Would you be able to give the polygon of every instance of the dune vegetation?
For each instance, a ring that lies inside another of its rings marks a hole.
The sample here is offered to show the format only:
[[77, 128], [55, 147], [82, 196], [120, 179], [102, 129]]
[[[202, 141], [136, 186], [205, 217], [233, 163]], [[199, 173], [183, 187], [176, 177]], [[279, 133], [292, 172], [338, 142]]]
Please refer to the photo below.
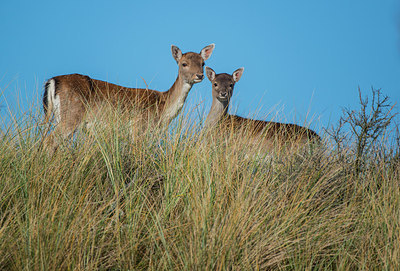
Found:
[[360, 108], [344, 110], [340, 123], [319, 131], [324, 141], [320, 145], [295, 152], [278, 152], [273, 155], [261, 152], [249, 156], [248, 137], [202, 129], [200, 124], [187, 114], [181, 114], [167, 129], [158, 127], [145, 128], [136, 123], [134, 117], [111, 109], [97, 125], [80, 129], [72, 139], [62, 142], [54, 154], [49, 154], [43, 146], [43, 137], [50, 128], [42, 122], [44, 113], [37, 109], [21, 115], [3, 127], [0, 136], [0, 270], [400, 270], [400, 182], [399, 135], [390, 101], [378, 90], [373, 90], [368, 100], [360, 96]]

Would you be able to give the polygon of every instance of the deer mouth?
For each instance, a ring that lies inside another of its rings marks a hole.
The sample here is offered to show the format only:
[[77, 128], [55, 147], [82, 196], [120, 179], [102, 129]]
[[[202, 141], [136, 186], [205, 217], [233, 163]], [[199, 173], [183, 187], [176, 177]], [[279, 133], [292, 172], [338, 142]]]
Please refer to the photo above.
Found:
[[193, 81], [194, 83], [198, 83], [202, 81], [204, 79], [194, 79]]

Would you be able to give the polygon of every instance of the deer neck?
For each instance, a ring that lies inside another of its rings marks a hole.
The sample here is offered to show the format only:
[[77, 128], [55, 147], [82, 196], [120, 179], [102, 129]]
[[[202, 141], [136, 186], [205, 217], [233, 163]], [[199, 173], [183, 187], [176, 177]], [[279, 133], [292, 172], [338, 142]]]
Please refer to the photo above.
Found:
[[165, 93], [166, 100], [163, 112], [163, 121], [168, 123], [174, 119], [178, 115], [182, 108], [190, 90], [194, 84], [190, 84], [181, 79], [179, 75], [178, 76], [172, 87], [167, 91]]
[[212, 105], [209, 113], [206, 119], [205, 127], [211, 127], [217, 124], [222, 118], [228, 114], [229, 101], [220, 102], [217, 98], [213, 98]]

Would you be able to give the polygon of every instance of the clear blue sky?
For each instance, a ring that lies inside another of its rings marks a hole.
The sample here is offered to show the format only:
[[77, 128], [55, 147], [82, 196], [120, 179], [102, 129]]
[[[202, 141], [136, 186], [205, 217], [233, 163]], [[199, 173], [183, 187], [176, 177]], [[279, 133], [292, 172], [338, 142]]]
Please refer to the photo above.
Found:
[[[0, 100], [2, 118], [6, 115], [7, 103], [15, 110], [18, 99], [24, 111], [32, 101], [42, 94], [42, 86], [45, 80], [57, 75], [73, 73], [80, 73], [129, 87], [145, 87], [142, 76], [154, 90], [167, 90], [177, 77], [177, 66], [171, 55], [170, 44], [178, 45], [183, 52], [192, 51], [198, 52], [208, 44], [215, 43], [216, 47], [211, 58], [205, 63], [219, 73], [230, 73], [240, 67], [245, 67], [244, 74], [235, 88], [233, 103], [239, 115], [246, 116], [257, 111], [259, 118], [268, 113], [273, 116], [277, 113], [289, 122], [302, 123], [307, 115], [315, 117], [317, 123], [311, 126], [318, 129], [338, 120], [342, 107], [357, 107], [359, 85], [365, 94], [370, 94], [371, 87], [380, 88], [395, 103], [400, 102], [400, 2], [395, 0], [379, 1], [210, 1], [14, 1], [0, 2], [0, 89], [4, 92]], [[211, 100], [211, 83], [206, 79], [191, 89], [187, 105], [189, 109], [203, 100], [208, 111]]]

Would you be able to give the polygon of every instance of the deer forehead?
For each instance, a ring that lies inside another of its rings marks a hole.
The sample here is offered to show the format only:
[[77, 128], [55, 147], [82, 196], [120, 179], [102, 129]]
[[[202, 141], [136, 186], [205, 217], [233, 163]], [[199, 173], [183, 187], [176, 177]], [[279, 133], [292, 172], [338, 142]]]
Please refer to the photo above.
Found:
[[219, 86], [221, 87], [227, 87], [234, 83], [233, 76], [225, 73], [221, 73], [223, 74], [218, 74], [216, 75], [214, 80], [213, 81], [221, 85]]
[[180, 61], [180, 62], [185, 61], [192, 63], [195, 63], [202, 64], [204, 61], [200, 54], [192, 52], [188, 52], [183, 55]]

